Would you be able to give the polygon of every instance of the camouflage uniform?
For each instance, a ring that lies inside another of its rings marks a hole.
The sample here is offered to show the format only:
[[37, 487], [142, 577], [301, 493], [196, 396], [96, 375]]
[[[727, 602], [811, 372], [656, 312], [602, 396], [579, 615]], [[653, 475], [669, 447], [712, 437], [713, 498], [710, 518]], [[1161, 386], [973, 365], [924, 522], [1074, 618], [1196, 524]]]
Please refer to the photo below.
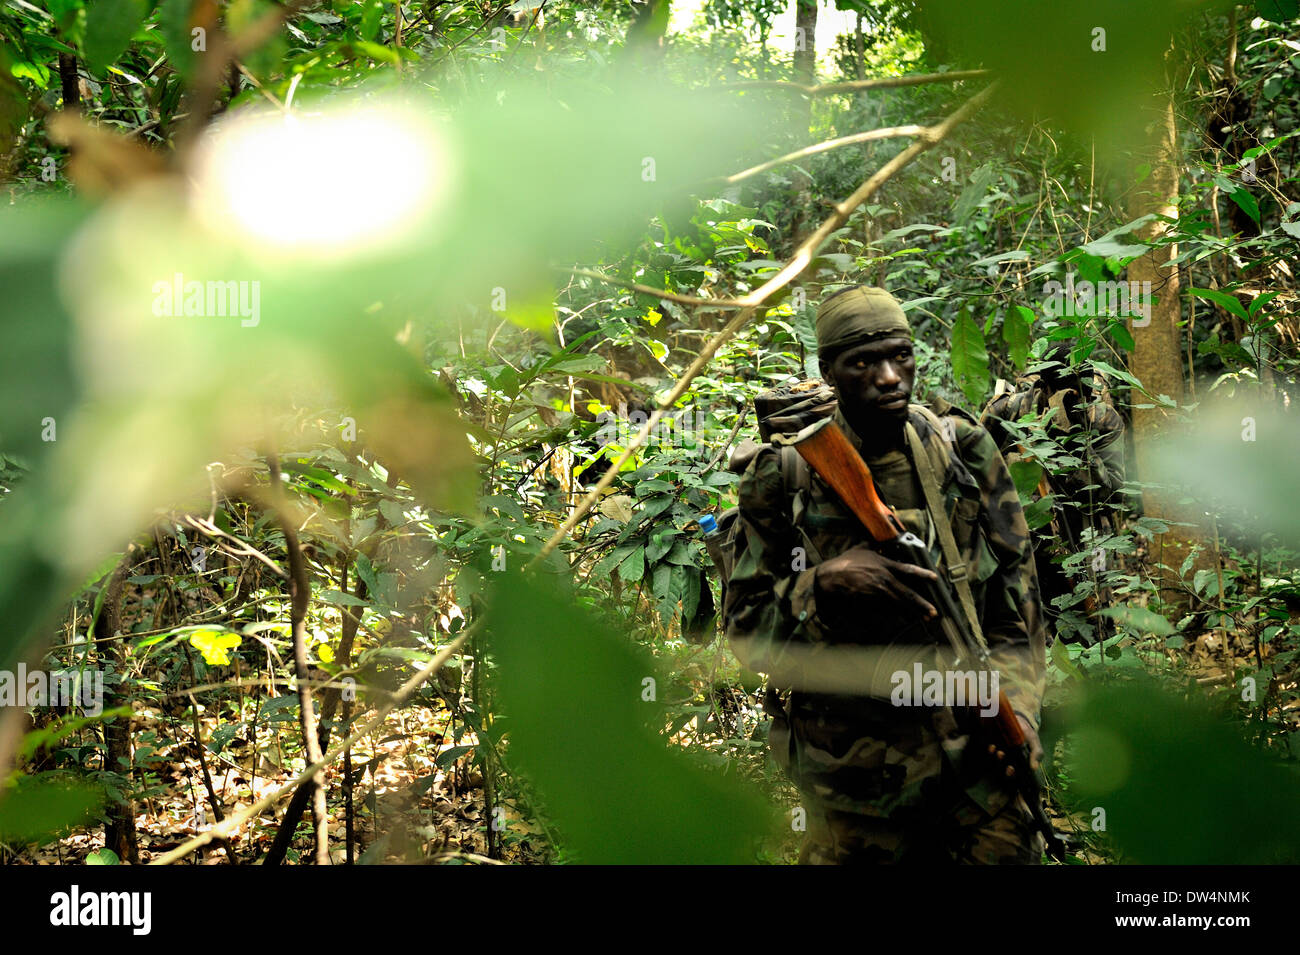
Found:
[[[1040, 862], [1039, 843], [1022, 804], [980, 742], [970, 746], [973, 713], [942, 706], [894, 707], [888, 699], [794, 690], [774, 719], [770, 740], [773, 755], [802, 791], [809, 818], [809, 837], [803, 861], [884, 861], [943, 857], [950, 861]], [[836, 645], [943, 644], [939, 627], [910, 618], [832, 619], [818, 610], [814, 582], [815, 561], [830, 559], [859, 544], [877, 546], [865, 529], [815, 473], [802, 500], [793, 501], [782, 476], [778, 451], [765, 447], [749, 465], [739, 484], [741, 550], [728, 585], [724, 611], [728, 636], [741, 662], [760, 672], [781, 673], [794, 645], [814, 655]], [[940, 482], [955, 540], [968, 566], [974, 600], [991, 657], [1012, 707], [1037, 729], [1045, 676], [1045, 641], [1028, 532], [1015, 487], [990, 435], [971, 416], [940, 401], [930, 406], [955, 440], [956, 457], [916, 405], [908, 415], [925, 448], [940, 447], [947, 466]], [[942, 560], [909, 451], [897, 450], [867, 461], [882, 497], [930, 547], [937, 567]], [[837, 424], [860, 452], [861, 441], [836, 410]], [[810, 552], [802, 570], [796, 547]]]
[[1080, 466], [1064, 473], [1045, 476], [1049, 489], [1067, 503], [1053, 508], [1051, 521], [1033, 532], [1038, 577], [1050, 613], [1053, 599], [1073, 591], [1073, 584], [1059, 563], [1083, 545], [1082, 533], [1086, 526], [1099, 531], [1106, 515], [1121, 507], [1119, 491], [1124, 481], [1124, 422], [1103, 391], [1091, 400], [1080, 399], [1077, 392], [1051, 386], [1040, 375], [1026, 375], [987, 404], [980, 421], [993, 437], [1008, 465], [1025, 457], [1014, 435], [1003, 422], [1015, 422], [1026, 416], [1039, 417], [1050, 408], [1052, 412], [1046, 423], [1047, 432], [1058, 439], [1074, 431], [1077, 437], [1087, 433], [1087, 444], [1082, 448], [1071, 442], [1083, 459]]

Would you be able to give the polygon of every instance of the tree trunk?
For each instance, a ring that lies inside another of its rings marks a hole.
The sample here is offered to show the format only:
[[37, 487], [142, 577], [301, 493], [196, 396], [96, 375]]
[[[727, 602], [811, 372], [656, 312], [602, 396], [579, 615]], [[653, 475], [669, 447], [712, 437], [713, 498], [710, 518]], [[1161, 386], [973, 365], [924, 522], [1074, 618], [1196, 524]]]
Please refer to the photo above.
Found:
[[[1151, 284], [1150, 324], [1131, 328], [1135, 346], [1130, 361], [1130, 370], [1153, 396], [1166, 395], [1181, 404], [1185, 397], [1181, 347], [1179, 278], [1177, 269], [1169, 264], [1178, 252], [1173, 244], [1159, 247], [1128, 265], [1128, 281]], [[1158, 95], [1139, 160], [1150, 164], [1150, 174], [1131, 194], [1127, 210], [1130, 220], [1152, 213], [1175, 218], [1180, 169], [1174, 101], [1166, 92]], [[1172, 568], [1157, 572], [1162, 599], [1180, 599], [1177, 573], [1190, 548], [1198, 542], [1198, 534], [1192, 528], [1173, 528], [1153, 539], [1150, 556], [1154, 563]], [[1168, 408], [1135, 408], [1132, 413], [1135, 464], [1139, 480], [1151, 480], [1150, 459], [1154, 440], [1170, 432], [1176, 423]], [[1177, 494], [1155, 487], [1142, 490], [1145, 516], [1168, 521], [1190, 521], [1200, 524], [1200, 514], [1177, 506]], [[1155, 238], [1167, 230], [1167, 223], [1158, 220], [1142, 228], [1143, 239]], [[1139, 396], [1135, 404], [1153, 403]]]
[[81, 103], [78, 70], [76, 58], [72, 54], [60, 53], [58, 57], [63, 109], [79, 111], [81, 107]]
[[[811, 85], [816, 83], [816, 31], [818, 15], [818, 7], [817, 0], [797, 0], [795, 46], [793, 57], [794, 78], [795, 82]], [[806, 133], [811, 123], [812, 98], [806, 97], [800, 100], [802, 107], [801, 117], [802, 131]]]

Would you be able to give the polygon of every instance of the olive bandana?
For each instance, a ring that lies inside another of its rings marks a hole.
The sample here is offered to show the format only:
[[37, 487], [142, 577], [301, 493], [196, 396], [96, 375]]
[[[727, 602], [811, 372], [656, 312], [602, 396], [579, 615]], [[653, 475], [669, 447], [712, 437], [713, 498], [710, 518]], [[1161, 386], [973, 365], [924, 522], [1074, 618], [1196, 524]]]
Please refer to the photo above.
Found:
[[912, 337], [911, 327], [899, 303], [888, 291], [877, 287], [857, 286], [834, 294], [823, 302], [818, 311], [816, 326], [819, 358], [827, 359], [834, 353], [870, 340], [888, 337]]

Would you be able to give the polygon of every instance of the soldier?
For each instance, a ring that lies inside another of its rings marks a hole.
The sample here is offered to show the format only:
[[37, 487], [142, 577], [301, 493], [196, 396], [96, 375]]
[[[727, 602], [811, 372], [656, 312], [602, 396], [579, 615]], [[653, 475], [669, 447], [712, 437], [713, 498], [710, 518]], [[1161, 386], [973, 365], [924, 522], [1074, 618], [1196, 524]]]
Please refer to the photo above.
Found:
[[[765, 446], [748, 466], [739, 485], [739, 552], [728, 586], [724, 611], [728, 638], [741, 661], [790, 693], [773, 715], [771, 753], [800, 789], [809, 827], [799, 861], [812, 864], [915, 862], [985, 864], [1039, 863], [1043, 847], [1024, 801], [1009, 784], [1000, 753], [990, 754], [966, 706], [894, 706], [889, 699], [860, 692], [826, 692], [805, 679], [807, 660], [829, 659], [845, 648], [938, 644], [942, 639], [931, 604], [922, 595], [929, 571], [890, 559], [816, 473], [806, 473], [793, 494], [777, 449]], [[816, 317], [820, 370], [837, 399], [833, 417], [871, 469], [879, 492], [909, 529], [931, 545], [933, 559], [954, 584], [963, 579], [994, 665], [1037, 760], [1042, 755], [1036, 734], [1045, 679], [1044, 636], [1028, 531], [1014, 485], [991, 437], [972, 417], [938, 399], [930, 409], [909, 402], [916, 372], [910, 327], [898, 302], [883, 289], [856, 286], [825, 299]], [[928, 492], [936, 489], [945, 505], [936, 516], [925, 505]], [[941, 552], [953, 541], [959, 556], [944, 561]]]
[[[1060, 342], [1048, 350], [1042, 363], [1012, 384], [1000, 379], [980, 419], [1009, 463], [1026, 458], [1018, 437], [1006, 423], [1050, 413], [1045, 422], [1046, 433], [1081, 463], [1076, 467], [1042, 475], [1035, 497], [1055, 495], [1050, 520], [1033, 531], [1036, 567], [1046, 612], [1051, 619], [1060, 614], [1054, 601], [1074, 592], [1075, 582], [1061, 565], [1063, 560], [1085, 547], [1084, 529], [1100, 534], [1111, 516], [1123, 512], [1120, 489], [1124, 481], [1123, 421], [1104, 389], [1097, 389], [1071, 365], [1071, 342]], [[1083, 602], [1089, 614], [1096, 610], [1097, 598], [1090, 594]], [[1097, 589], [1106, 604], [1104, 586]], [[1089, 559], [1082, 567], [1091, 568], [1095, 563]]]

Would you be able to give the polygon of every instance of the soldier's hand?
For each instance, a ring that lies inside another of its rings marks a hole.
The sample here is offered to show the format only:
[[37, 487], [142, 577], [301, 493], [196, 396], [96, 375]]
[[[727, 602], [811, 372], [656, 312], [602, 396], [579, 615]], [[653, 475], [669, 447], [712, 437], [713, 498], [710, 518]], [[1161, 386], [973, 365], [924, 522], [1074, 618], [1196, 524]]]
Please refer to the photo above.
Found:
[[[1044, 753], [1039, 736], [1030, 723], [1020, 713], [1016, 715], [1029, 749], [1031, 769], [1037, 770], [1041, 765]], [[999, 762], [1005, 762], [1008, 754], [991, 743], [987, 749]], [[1006, 765], [1006, 774], [1009, 778], [1014, 775], [1014, 766]]]
[[816, 566], [815, 587], [817, 596], [841, 608], [851, 606], [860, 610], [869, 604], [907, 607], [925, 619], [937, 618], [937, 610], [912, 587], [924, 588], [927, 583], [938, 579], [934, 573], [918, 566], [893, 560], [864, 545], [859, 545], [842, 554]]

